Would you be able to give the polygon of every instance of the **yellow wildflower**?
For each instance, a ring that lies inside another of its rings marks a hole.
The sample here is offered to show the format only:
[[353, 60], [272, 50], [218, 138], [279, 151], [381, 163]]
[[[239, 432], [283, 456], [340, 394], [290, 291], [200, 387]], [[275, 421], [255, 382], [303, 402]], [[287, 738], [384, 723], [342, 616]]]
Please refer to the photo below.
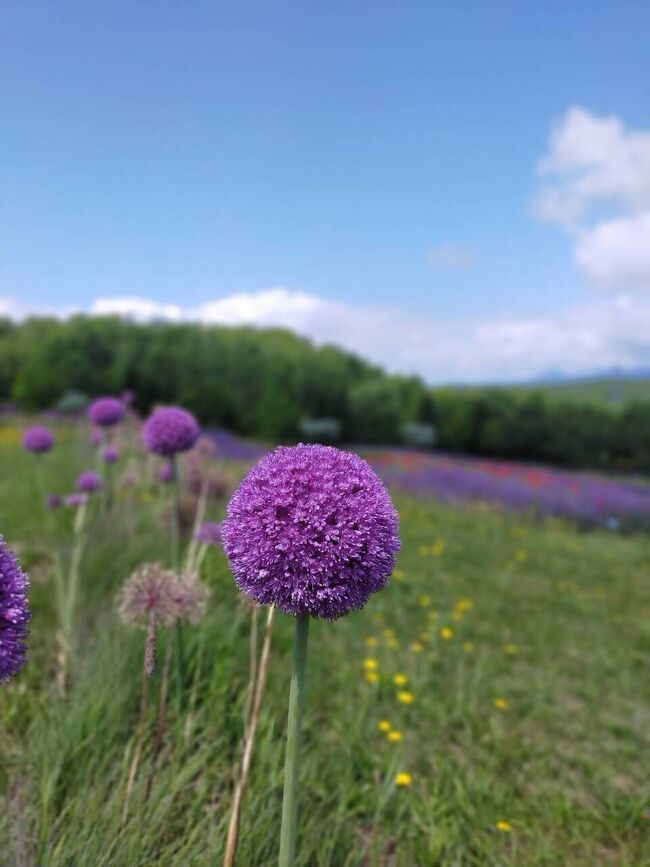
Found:
[[511, 655], [516, 655], [519, 651], [518, 646], [514, 643], [508, 643], [504, 645], [504, 650], [506, 654]]
[[493, 703], [496, 708], [500, 710], [505, 710], [509, 707], [509, 703], [507, 699], [502, 697], [498, 697], [494, 699]]
[[416, 698], [412, 692], [404, 690], [405, 691], [398, 691], [397, 698], [400, 703], [407, 704], [412, 704]]
[[363, 660], [363, 665], [366, 670], [376, 670], [378, 667], [378, 660], [374, 658], [367, 658]]
[[512, 831], [512, 825], [508, 822], [504, 820], [501, 820], [496, 823], [496, 827], [500, 832], [508, 833]]
[[443, 627], [440, 631], [440, 637], [444, 640], [450, 640], [453, 638], [454, 632], [452, 628], [448, 627]]
[[390, 732], [392, 727], [388, 720], [380, 720], [378, 724], [378, 731], [385, 733]]
[[396, 686], [401, 687], [406, 686], [408, 682], [408, 677], [402, 673], [398, 673], [394, 676], [393, 681]]
[[419, 605], [423, 607], [428, 607], [432, 604], [432, 600], [431, 596], [427, 595], [423, 595], [419, 597]]
[[420, 642], [412, 642], [410, 646], [411, 651], [415, 653], [422, 653], [425, 649], [425, 645]]
[[365, 679], [370, 683], [374, 684], [379, 682], [380, 677], [378, 672], [373, 670], [368, 670], [365, 674]]
[[378, 644], [378, 640], [375, 636], [371, 636], [366, 638], [366, 642], [365, 642], [368, 647], [376, 647]]
[[387, 738], [390, 742], [394, 743], [398, 743], [402, 742], [403, 738], [403, 734], [398, 730], [392, 730], [387, 733]]
[[396, 775], [395, 780], [395, 784], [400, 787], [409, 787], [412, 783], [412, 774], [405, 772], [401, 772]]
[[462, 648], [465, 652], [470, 653], [474, 651], [475, 647], [474, 643], [470, 641], [467, 641], [462, 644]]

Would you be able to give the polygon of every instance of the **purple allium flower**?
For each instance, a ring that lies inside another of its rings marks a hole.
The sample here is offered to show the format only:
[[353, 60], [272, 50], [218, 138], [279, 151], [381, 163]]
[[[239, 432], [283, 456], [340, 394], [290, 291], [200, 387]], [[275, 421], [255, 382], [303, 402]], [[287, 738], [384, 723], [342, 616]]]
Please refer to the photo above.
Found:
[[149, 417], [144, 426], [143, 433], [143, 439], [145, 446], [149, 451], [169, 458], [179, 452], [189, 451], [196, 442], [200, 434], [200, 429], [193, 415], [180, 407], [160, 407]]
[[363, 606], [371, 594], [383, 588], [395, 564], [395, 556], [399, 548], [398, 517], [386, 488], [371, 467], [357, 455], [326, 446], [302, 444], [294, 447], [280, 447], [266, 456], [252, 469], [231, 498], [222, 528], [225, 550], [238, 587], [260, 603], [274, 603], [285, 612], [333, 620]]
[[118, 608], [120, 617], [125, 624], [135, 624], [147, 627], [154, 618], [156, 625], [170, 625], [181, 615], [178, 600], [176, 573], [156, 564], [143, 564], [129, 577], [123, 586], [118, 599]]
[[78, 507], [82, 506], [86, 503], [88, 498], [86, 493], [74, 493], [65, 497], [64, 502], [65, 505], [71, 507]]
[[103, 460], [107, 463], [116, 463], [119, 459], [119, 450], [114, 446], [108, 446], [102, 451], [102, 456]]
[[220, 523], [214, 522], [205, 522], [199, 529], [196, 535], [196, 539], [201, 542], [208, 545], [215, 544], [220, 544], [222, 541], [222, 527]]
[[117, 424], [123, 419], [125, 412], [125, 406], [121, 400], [111, 397], [102, 397], [95, 400], [91, 405], [89, 409], [89, 416], [91, 423], [99, 427], [111, 427]]
[[47, 508], [54, 510], [60, 508], [63, 504], [63, 500], [61, 496], [57, 494], [52, 493], [47, 496], [46, 502]]
[[101, 445], [104, 441], [104, 435], [103, 431], [99, 428], [93, 428], [90, 434], [89, 438], [91, 445], [96, 446]]
[[38, 425], [27, 428], [24, 433], [23, 440], [23, 445], [25, 449], [34, 453], [43, 453], [48, 451], [53, 447], [55, 440], [53, 433], [46, 427]]
[[157, 475], [158, 481], [164, 484], [170, 483], [174, 477], [174, 469], [173, 465], [170, 461], [166, 461], [158, 470]]
[[95, 471], [87, 470], [79, 475], [76, 481], [76, 487], [79, 492], [86, 493], [91, 493], [99, 489], [102, 484], [102, 479]]
[[24, 664], [26, 648], [24, 640], [28, 634], [27, 624], [30, 619], [29, 605], [26, 595], [26, 590], [29, 584], [27, 577], [21, 569], [17, 560], [0, 535], [0, 681], [6, 682], [16, 675]]

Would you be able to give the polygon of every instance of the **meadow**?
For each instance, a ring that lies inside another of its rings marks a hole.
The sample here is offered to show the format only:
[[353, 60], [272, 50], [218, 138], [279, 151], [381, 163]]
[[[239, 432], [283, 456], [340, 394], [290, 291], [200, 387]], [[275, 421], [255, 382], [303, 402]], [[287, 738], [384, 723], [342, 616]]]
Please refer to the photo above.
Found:
[[[411, 489], [389, 478], [400, 517], [402, 549], [389, 587], [372, 597], [365, 609], [333, 623], [313, 621], [310, 649], [297, 862], [304, 867], [418, 867], [484, 865], [639, 865], [650, 863], [650, 806], [648, 795], [650, 711], [647, 700], [650, 541], [645, 533], [628, 533], [481, 502], [444, 502], [427, 486]], [[45, 511], [42, 492], [69, 493], [79, 472], [97, 463], [85, 423], [56, 423], [57, 446], [39, 458], [21, 449], [22, 418], [0, 423], [0, 530], [31, 576], [32, 623], [27, 667], [0, 691], [0, 842], [3, 865], [54, 865], [162, 865], [190, 867], [222, 863], [246, 713], [251, 610], [235, 586], [220, 545], [208, 549], [200, 571], [211, 592], [207, 614], [185, 632], [188, 690], [183, 704], [162, 693], [159, 669], [151, 680], [142, 755], [127, 806], [128, 778], [140, 737], [143, 631], [125, 626], [117, 616], [116, 596], [125, 579], [143, 562], [169, 560], [168, 491], [156, 481], [156, 464], [141, 451], [133, 423], [124, 431], [112, 505], [91, 501], [67, 690], [57, 689], [57, 615], [53, 573], [57, 552], [65, 557], [75, 518], [73, 507]], [[276, 614], [268, 676], [242, 818], [237, 864], [251, 867], [276, 864], [281, 810], [292, 617]], [[239, 449], [222, 447], [202, 468], [216, 477], [206, 517], [221, 520], [228, 496], [258, 452], [244, 444]], [[187, 458], [183, 461], [186, 500], [192, 505]], [[172, 635], [159, 636], [159, 660]]]

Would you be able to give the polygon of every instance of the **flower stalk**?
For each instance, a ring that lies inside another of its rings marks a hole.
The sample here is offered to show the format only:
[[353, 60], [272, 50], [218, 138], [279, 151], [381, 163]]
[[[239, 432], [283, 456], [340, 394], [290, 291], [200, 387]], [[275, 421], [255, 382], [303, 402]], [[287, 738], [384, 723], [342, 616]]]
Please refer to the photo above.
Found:
[[293, 657], [293, 666], [290, 689], [285, 766], [285, 774], [280, 846], [279, 867], [293, 867], [295, 856], [300, 749], [301, 733], [306, 691], [307, 653], [309, 625], [309, 615], [303, 614], [296, 617], [296, 626]]

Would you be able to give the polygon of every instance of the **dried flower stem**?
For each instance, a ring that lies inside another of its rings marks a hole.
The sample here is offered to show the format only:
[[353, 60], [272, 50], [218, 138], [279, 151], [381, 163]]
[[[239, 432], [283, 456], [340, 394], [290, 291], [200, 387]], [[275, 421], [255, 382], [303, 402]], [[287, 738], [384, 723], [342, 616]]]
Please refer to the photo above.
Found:
[[151, 765], [145, 796], [145, 801], [148, 801], [157, 768], [159, 757], [163, 747], [166, 721], [166, 710], [169, 687], [172, 652], [172, 635], [167, 638], [163, 667], [158, 710], [158, 715], [156, 727], [156, 734]]
[[126, 787], [122, 818], [123, 825], [126, 821], [131, 797], [143, 749], [146, 731], [146, 727], [148, 710], [149, 676], [147, 672], [146, 649], [145, 650], [145, 659], [143, 663], [139, 728], [138, 737]]
[[267, 617], [261, 654], [258, 669], [258, 674], [251, 711], [246, 724], [243, 753], [239, 776], [235, 789], [228, 832], [224, 867], [233, 867], [236, 855], [243, 798], [249, 774], [258, 722], [265, 689], [269, 665], [273, 622], [275, 610], [275, 606], [270, 606]]
[[280, 835], [280, 846], [279, 867], [293, 867], [294, 863], [297, 822], [297, 807], [301, 729], [305, 701], [309, 615], [304, 614], [296, 616], [296, 626], [287, 728], [287, 741], [285, 763], [285, 776], [282, 819]]

